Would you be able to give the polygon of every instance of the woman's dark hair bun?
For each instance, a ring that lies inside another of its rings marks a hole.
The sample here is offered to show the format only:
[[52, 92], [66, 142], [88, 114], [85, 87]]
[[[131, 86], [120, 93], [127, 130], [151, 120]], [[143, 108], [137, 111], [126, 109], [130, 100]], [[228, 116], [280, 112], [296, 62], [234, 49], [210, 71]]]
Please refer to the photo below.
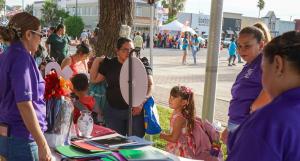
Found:
[[77, 50], [77, 53], [81, 52], [85, 54], [86, 54], [90, 53], [90, 50], [89, 45], [83, 42], [82, 43], [76, 46]]

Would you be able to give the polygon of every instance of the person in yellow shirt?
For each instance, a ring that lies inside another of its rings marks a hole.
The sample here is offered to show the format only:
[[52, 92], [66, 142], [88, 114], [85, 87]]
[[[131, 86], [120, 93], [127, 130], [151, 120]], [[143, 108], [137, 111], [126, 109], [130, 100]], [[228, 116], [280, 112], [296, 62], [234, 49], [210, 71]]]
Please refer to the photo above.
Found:
[[141, 35], [140, 36], [140, 32], [137, 32], [135, 37], [134, 38], [134, 44], [135, 48], [138, 52], [136, 54], [137, 57], [140, 58], [140, 52], [143, 47], [143, 39]]

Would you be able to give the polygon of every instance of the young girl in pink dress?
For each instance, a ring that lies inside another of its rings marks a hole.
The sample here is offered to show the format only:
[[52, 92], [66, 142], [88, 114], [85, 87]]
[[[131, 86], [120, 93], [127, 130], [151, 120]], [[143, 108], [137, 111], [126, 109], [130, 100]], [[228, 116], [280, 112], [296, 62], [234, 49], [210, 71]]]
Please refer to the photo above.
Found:
[[184, 86], [176, 86], [171, 89], [169, 100], [169, 106], [174, 110], [171, 116], [170, 121], [170, 129], [169, 133], [161, 133], [159, 137], [169, 142], [168, 143], [166, 149], [169, 152], [181, 157], [192, 158], [192, 153], [195, 149], [195, 145], [193, 144], [193, 140], [191, 134], [194, 128], [195, 122], [194, 123], [195, 117], [195, 111], [193, 94], [192, 89]]

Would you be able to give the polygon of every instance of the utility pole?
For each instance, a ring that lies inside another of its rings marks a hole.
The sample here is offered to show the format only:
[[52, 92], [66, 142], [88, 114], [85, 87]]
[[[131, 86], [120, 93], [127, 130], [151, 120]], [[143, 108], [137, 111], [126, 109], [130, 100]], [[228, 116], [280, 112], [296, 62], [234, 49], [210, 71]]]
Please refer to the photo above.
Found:
[[78, 0], [76, 0], [75, 7], [75, 14], [76, 18], [78, 15], [77, 11], [78, 9]]
[[24, 0], [22, 0], [22, 10], [25, 11], [24, 4]]
[[221, 32], [222, 24], [223, 0], [212, 0], [211, 3], [210, 21], [208, 49], [206, 68], [205, 80], [204, 91], [203, 104], [202, 117], [204, 120], [206, 119], [211, 122], [215, 121], [214, 120], [215, 101], [216, 99], [216, 85], [217, 81], [218, 57], [220, 52], [220, 48]]
[[154, 46], [153, 42], [153, 38], [154, 34], [153, 29], [154, 13], [154, 10], [155, 0], [148, 0], [148, 5], [149, 3], [151, 8], [150, 9], [151, 22], [150, 27], [150, 64], [153, 71], [153, 44]]

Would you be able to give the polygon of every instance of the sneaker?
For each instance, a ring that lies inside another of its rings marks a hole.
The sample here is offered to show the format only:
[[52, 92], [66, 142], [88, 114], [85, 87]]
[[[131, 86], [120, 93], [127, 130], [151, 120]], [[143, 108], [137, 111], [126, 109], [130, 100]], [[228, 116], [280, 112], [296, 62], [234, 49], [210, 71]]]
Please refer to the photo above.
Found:
[[236, 66], [236, 64], [234, 63], [231, 64], [234, 66]]
[[228, 64], [228, 66], [233, 66], [230, 64]]
[[243, 61], [239, 61], [238, 63], [245, 63]]

